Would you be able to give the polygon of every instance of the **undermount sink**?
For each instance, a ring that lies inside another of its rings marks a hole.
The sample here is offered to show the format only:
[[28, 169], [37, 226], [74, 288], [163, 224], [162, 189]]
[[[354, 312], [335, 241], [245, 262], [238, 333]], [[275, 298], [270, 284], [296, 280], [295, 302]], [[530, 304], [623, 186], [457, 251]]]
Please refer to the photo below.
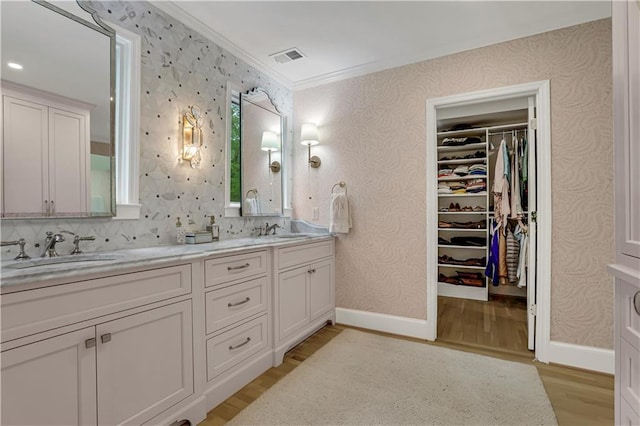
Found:
[[2, 269], [22, 269], [43, 266], [59, 264], [65, 263], [103, 261], [109, 261], [121, 259], [124, 256], [120, 255], [94, 254], [83, 254], [79, 255], [69, 255], [57, 257], [45, 258], [34, 258], [27, 260], [20, 261], [7, 265], [2, 265]]

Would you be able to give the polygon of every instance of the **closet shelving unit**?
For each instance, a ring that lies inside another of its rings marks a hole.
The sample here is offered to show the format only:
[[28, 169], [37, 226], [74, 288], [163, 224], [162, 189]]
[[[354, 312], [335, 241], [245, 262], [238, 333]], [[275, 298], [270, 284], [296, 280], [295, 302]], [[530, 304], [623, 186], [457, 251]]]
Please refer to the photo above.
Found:
[[[526, 129], [527, 123], [514, 123], [510, 124], [473, 128], [464, 130], [442, 131], [437, 132], [438, 169], [453, 168], [462, 165], [471, 166], [475, 164], [486, 164], [487, 170], [485, 176], [474, 175], [443, 177], [438, 177], [438, 184], [445, 182], [464, 182], [482, 178], [485, 182], [488, 190], [476, 193], [448, 194], [438, 194], [438, 222], [460, 223], [471, 222], [484, 222], [484, 228], [476, 229], [449, 227], [438, 227], [438, 294], [442, 296], [488, 301], [490, 283], [484, 274], [486, 262], [481, 266], [454, 265], [441, 262], [441, 257], [446, 256], [460, 260], [484, 258], [486, 260], [489, 254], [489, 232], [491, 209], [492, 166], [489, 160], [490, 149], [499, 147], [489, 135], [499, 131], [507, 132], [516, 129]], [[481, 274], [483, 285], [480, 287], [442, 282], [441, 276], [456, 277], [458, 272], [475, 272]], [[440, 244], [440, 238], [449, 241], [455, 236], [460, 237], [470, 236], [483, 238], [485, 242], [482, 246]], [[480, 138], [481, 142], [455, 146], [443, 145], [444, 138], [462, 138], [473, 137]], [[460, 210], [466, 207], [474, 211], [450, 211], [452, 206], [460, 205]], [[479, 151], [484, 155], [476, 156]]]

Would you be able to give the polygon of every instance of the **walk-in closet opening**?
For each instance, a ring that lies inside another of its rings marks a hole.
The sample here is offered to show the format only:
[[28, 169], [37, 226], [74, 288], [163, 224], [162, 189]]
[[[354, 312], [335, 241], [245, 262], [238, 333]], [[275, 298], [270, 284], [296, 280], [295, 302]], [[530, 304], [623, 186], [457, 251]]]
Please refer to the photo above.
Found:
[[537, 221], [538, 207], [537, 162], [538, 130], [537, 95], [524, 93], [504, 98], [487, 99], [479, 102], [445, 104], [432, 110], [435, 114], [429, 128], [434, 133], [427, 143], [432, 143], [427, 166], [429, 187], [436, 195], [430, 198], [428, 221], [428, 242], [436, 239], [437, 244], [428, 246], [428, 286], [437, 288], [428, 295], [436, 295], [437, 302], [430, 301], [428, 309], [436, 309], [436, 339], [513, 352], [535, 355], [538, 271]]

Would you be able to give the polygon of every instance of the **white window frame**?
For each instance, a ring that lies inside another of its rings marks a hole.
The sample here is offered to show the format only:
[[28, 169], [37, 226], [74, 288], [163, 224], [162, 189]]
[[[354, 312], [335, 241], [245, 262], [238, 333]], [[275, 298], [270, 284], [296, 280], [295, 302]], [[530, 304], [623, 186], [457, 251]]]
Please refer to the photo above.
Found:
[[115, 160], [116, 215], [113, 220], [134, 219], [139, 219], [141, 206], [139, 202], [140, 126], [140, 94], [141, 40], [139, 35], [113, 24], [108, 23], [116, 32], [116, 91], [115, 136]]

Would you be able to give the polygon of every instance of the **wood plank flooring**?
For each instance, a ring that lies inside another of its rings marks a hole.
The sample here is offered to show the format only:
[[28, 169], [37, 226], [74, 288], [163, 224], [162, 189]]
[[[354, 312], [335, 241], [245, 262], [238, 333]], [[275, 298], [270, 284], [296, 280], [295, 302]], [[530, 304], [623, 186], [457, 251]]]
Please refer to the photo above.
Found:
[[[517, 322], [522, 321], [519, 301], [498, 299], [487, 306], [477, 305], [468, 300], [443, 298], [442, 303], [441, 315], [447, 316], [462, 312], [471, 315], [477, 323], [472, 326], [455, 324], [443, 325], [443, 335], [435, 342], [427, 342], [417, 339], [360, 329], [362, 331], [426, 344], [430, 344], [503, 359], [536, 365], [557, 417], [559, 425], [612, 425], [614, 421], [613, 376], [555, 365], [550, 365], [534, 362], [532, 353], [526, 349], [526, 311], [524, 319], [524, 350], [522, 340], [514, 339], [522, 332], [500, 328], [498, 319], [512, 319]], [[325, 327], [286, 354], [283, 364], [276, 368], [271, 368], [210, 412], [200, 426], [223, 425], [282, 378], [292, 371], [306, 359], [348, 327], [339, 325]], [[491, 337], [487, 329], [495, 331], [504, 335]], [[496, 343], [504, 346], [491, 346]]]

